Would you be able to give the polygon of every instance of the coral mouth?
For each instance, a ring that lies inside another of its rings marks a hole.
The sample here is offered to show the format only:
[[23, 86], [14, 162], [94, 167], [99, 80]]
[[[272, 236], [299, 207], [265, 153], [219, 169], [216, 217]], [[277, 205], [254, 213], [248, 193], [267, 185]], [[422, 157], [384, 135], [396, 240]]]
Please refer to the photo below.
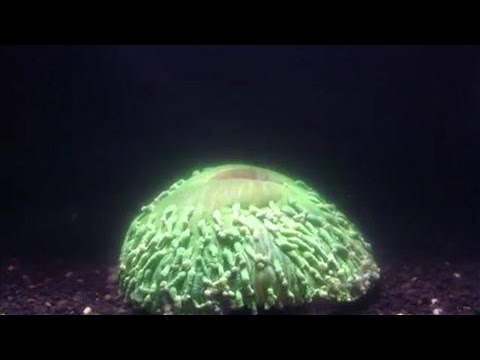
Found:
[[253, 168], [232, 168], [234, 169], [229, 169], [221, 171], [211, 178], [213, 180], [237, 180], [242, 179], [267, 182], [282, 183], [271, 176], [266, 172], [261, 169]]

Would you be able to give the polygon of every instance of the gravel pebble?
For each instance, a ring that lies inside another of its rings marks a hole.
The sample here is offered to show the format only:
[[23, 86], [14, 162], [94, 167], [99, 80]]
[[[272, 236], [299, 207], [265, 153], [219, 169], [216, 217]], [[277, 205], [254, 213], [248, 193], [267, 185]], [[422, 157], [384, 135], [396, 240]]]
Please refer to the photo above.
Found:
[[440, 308], [437, 308], [433, 309], [432, 313], [435, 315], [441, 315], [443, 312], [444, 311]]
[[88, 315], [92, 313], [92, 309], [90, 307], [86, 307], [83, 311], [82, 313], [85, 315]]

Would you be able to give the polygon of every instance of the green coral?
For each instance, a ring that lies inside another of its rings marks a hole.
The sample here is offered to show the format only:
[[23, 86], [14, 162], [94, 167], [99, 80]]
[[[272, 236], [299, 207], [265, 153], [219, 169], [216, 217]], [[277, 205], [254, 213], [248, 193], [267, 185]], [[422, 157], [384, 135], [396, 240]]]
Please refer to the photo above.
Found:
[[226, 165], [194, 172], [190, 178], [176, 182], [141, 211], [128, 230], [120, 258], [120, 290], [129, 302], [152, 313], [181, 314], [224, 313], [229, 310], [247, 307], [255, 313], [259, 307], [264, 309], [308, 303], [318, 299], [341, 301], [351, 301], [366, 293], [379, 275], [379, 270], [370, 252], [370, 246], [351, 222], [337, 209], [304, 183], [263, 168], [244, 165]]

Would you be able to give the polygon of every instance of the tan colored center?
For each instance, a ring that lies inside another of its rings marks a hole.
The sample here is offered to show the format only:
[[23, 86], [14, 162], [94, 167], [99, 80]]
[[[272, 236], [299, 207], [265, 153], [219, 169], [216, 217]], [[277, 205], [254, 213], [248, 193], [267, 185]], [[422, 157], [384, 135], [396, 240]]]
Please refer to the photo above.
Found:
[[266, 172], [260, 171], [256, 169], [231, 169], [229, 170], [222, 171], [215, 175], [212, 179], [217, 180], [224, 180], [245, 179], [259, 181], [266, 181], [279, 183], [274, 179], [270, 178]]

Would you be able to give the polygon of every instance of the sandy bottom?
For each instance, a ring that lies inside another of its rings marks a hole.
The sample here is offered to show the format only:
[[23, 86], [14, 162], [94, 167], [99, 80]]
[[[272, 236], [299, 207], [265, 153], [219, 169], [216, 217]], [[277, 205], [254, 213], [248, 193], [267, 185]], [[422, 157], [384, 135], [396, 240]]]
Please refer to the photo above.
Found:
[[[104, 315], [139, 314], [123, 302], [117, 292], [115, 267], [107, 265], [71, 266], [59, 260], [45, 266], [23, 262], [17, 259], [5, 259], [0, 262], [0, 314], [10, 315], [27, 314]], [[341, 305], [333, 314], [384, 315], [419, 314], [438, 315], [461, 314], [469, 315], [480, 314], [480, 262], [451, 262], [444, 261], [429, 263], [413, 263], [382, 266], [382, 279], [376, 288], [368, 295], [356, 303]], [[273, 310], [260, 313], [265, 315], [312, 314], [325, 314], [325, 304], [314, 304], [291, 309]]]

